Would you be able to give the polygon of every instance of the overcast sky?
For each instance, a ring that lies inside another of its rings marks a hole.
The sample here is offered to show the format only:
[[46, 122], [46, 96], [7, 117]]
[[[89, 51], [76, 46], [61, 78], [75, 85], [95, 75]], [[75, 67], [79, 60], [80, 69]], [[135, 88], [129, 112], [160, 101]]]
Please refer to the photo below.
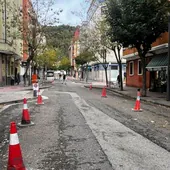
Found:
[[[56, 4], [55, 7], [63, 10], [63, 11], [60, 15], [60, 23], [63, 24], [67, 24], [77, 26], [75, 25], [80, 25], [83, 19], [84, 21], [85, 19], [85, 15], [87, 11], [87, 8], [89, 3], [87, 3], [87, 0], [60, 0], [56, 0]], [[89, 1], [91, 0], [88, 0]], [[75, 14], [76, 13], [78, 14]]]

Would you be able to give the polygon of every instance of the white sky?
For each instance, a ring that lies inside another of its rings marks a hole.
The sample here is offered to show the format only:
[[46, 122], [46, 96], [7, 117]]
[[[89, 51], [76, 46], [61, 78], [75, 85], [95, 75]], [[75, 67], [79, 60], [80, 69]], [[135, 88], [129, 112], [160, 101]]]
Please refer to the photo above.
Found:
[[56, 3], [54, 8], [57, 9], [55, 8], [60, 9], [61, 9], [64, 11], [60, 14], [59, 19], [61, 20], [59, 20], [61, 24], [72, 25], [76, 26], [77, 25], [82, 24], [80, 23], [86, 19], [87, 18], [85, 18], [87, 10], [89, 4], [87, 0], [56, 0]]

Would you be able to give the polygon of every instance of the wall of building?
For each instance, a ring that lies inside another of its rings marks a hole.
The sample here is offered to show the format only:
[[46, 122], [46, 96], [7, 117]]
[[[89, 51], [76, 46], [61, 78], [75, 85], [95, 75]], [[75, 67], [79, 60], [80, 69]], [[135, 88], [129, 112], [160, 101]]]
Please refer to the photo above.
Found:
[[[127, 75], [126, 84], [127, 86], [131, 86], [141, 88], [143, 83], [142, 84], [143, 76], [144, 75], [138, 75], [138, 65], [139, 55], [138, 57], [136, 48], [124, 48], [123, 53], [125, 59], [127, 59], [127, 67], [126, 72], [127, 70], [126, 77]], [[152, 48], [151, 50], [161, 45], [169, 43], [168, 42], [168, 33], [166, 33], [168, 32], [164, 33], [152, 44]], [[130, 75], [129, 72], [129, 64], [132, 60], [134, 63], [134, 75]], [[146, 73], [146, 87], [149, 88], [150, 88], [150, 73], [148, 70]], [[148, 57], [146, 63], [150, 62], [149, 61]], [[164, 50], [166, 49], [162, 50], [165, 52]]]
[[[138, 59], [132, 61], [128, 61], [127, 63], [126, 68], [126, 85], [129, 86], [135, 87], [142, 88], [143, 74], [139, 75], [138, 72]], [[146, 82], [146, 87], [149, 88], [150, 86], [150, 80], [149, 82], [150, 78], [150, 74], [147, 70], [146, 75], [146, 80], [147, 84]], [[130, 75], [130, 62], [133, 62], [134, 64], [134, 74], [132, 75]]]
[[[105, 14], [103, 9], [106, 8], [105, 1], [106, 0], [94, 0], [92, 1], [87, 13], [87, 18], [88, 24], [87, 26], [88, 32], [92, 31], [96, 32], [96, 26], [104, 16]], [[119, 68], [117, 62], [117, 60], [113, 51], [108, 49], [106, 51], [106, 61], [108, 64], [112, 63], [112, 65], [108, 66], [108, 80], [114, 82], [117, 80], [117, 76], [119, 73]], [[98, 64], [99, 65], [100, 65], [98, 70], [94, 69], [93, 68], [96, 62], [90, 62], [90, 65], [92, 65], [92, 72], [90, 78], [91, 76], [91, 79], [99, 81], [105, 81], [105, 72], [102, 65]], [[101, 58], [97, 53], [96, 56], [98, 56], [100, 62], [103, 63], [103, 58]], [[123, 47], [120, 51], [120, 57], [122, 58], [123, 54]], [[123, 66], [122, 74], [124, 78], [124, 72], [126, 72], [126, 71]], [[123, 59], [122, 59], [122, 63], [124, 63], [127, 61]], [[96, 36], [97, 34], [100, 38], [100, 34], [96, 33]], [[113, 65], [117, 66], [117, 70], [116, 67], [113, 67]], [[102, 45], [101, 46], [102, 48]]]
[[2, 55], [0, 53], [0, 85], [2, 82]]
[[[98, 81], [104, 82], [106, 81], [106, 77], [104, 68], [103, 68], [102, 64], [96, 64], [91, 66], [91, 71], [89, 73], [90, 77], [89, 75], [89, 79], [90, 79]], [[107, 71], [108, 81], [115, 82], [117, 81], [117, 77], [119, 73], [119, 67], [117, 63], [112, 63], [108, 65]], [[124, 74], [126, 71], [126, 65], [124, 64], [122, 64], [122, 77], [124, 81]]]
[[[166, 32], [162, 34], [161, 35], [152, 45], [152, 47], [156, 47], [156, 46], [168, 43], [168, 32]], [[137, 52], [136, 48], [124, 48], [123, 52], [123, 56], [127, 57], [125, 56], [131, 54], [132, 54]]]

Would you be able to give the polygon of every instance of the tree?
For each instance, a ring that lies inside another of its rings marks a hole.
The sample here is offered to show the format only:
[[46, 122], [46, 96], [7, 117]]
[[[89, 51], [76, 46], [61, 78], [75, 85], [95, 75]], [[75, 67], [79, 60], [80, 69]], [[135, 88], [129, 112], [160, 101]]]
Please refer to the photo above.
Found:
[[146, 55], [151, 48], [151, 44], [156, 41], [157, 38], [168, 29], [167, 25], [168, 21], [167, 15], [170, 8], [170, 3], [166, 0], [143, 0], [139, 1], [133, 0], [108, 0], [107, 5], [108, 10], [107, 13], [106, 18], [109, 25], [109, 34], [112, 42], [116, 42], [123, 45], [123, 47], [134, 47], [136, 48], [141, 59], [143, 71], [143, 80], [142, 95], [146, 97]]
[[101, 20], [96, 23], [96, 30], [97, 28], [100, 32], [101, 36], [101, 40], [102, 44], [105, 48], [114, 52], [114, 55], [116, 59], [119, 66], [119, 70], [120, 84], [120, 90], [124, 91], [123, 90], [123, 89], [122, 72], [122, 64], [120, 52], [121, 52], [122, 44], [121, 44], [117, 42], [112, 41], [112, 40], [109, 34], [109, 26], [107, 22], [106, 23], [106, 19], [104, 16]]
[[58, 69], [60, 70], [64, 70], [67, 71], [71, 68], [70, 61], [68, 58], [69, 57], [62, 57], [62, 58], [59, 63]]
[[75, 60], [76, 60], [76, 64], [79, 65], [80, 65], [82, 72], [81, 78], [83, 78], [84, 64], [86, 68], [85, 70], [86, 78], [86, 83], [88, 80], [88, 64], [92, 61], [96, 61], [96, 57], [95, 56], [92, 52], [87, 51], [83, 51], [78, 55], [80, 56], [77, 56]]
[[112, 40], [109, 34], [109, 26], [106, 20], [106, 18], [102, 18], [102, 19], [98, 24], [98, 28], [100, 31], [102, 35], [102, 43], [105, 47], [106, 48], [114, 52], [114, 55], [116, 59], [119, 66], [119, 70], [120, 84], [120, 90], [123, 91], [123, 87], [122, 72], [122, 66], [121, 55], [120, 53], [122, 48], [122, 44], [121, 44], [117, 42], [112, 41]]
[[45, 68], [46, 72], [48, 70], [46, 69], [51, 69], [53, 70], [57, 68], [57, 65], [60, 59], [60, 54], [61, 54], [59, 50], [57, 49], [51, 48], [47, 48], [42, 52], [44, 53], [42, 53], [36, 57], [36, 61], [37, 65], [41, 68]]
[[64, 25], [60, 25], [58, 26], [47, 26], [45, 29], [45, 33], [47, 40], [47, 45], [50, 46], [54, 47], [55, 48], [59, 48], [61, 51], [63, 56], [68, 56], [68, 49], [70, 45], [71, 40], [73, 36], [74, 32], [76, 28], [74, 26]]
[[105, 71], [106, 81], [106, 85], [108, 85], [108, 81], [107, 70], [108, 67], [107, 56], [108, 49], [106, 47], [106, 41], [103, 40], [103, 36], [104, 37], [102, 33], [103, 33], [101, 29], [100, 28], [97, 23], [101, 22], [100, 21], [96, 21], [95, 27], [91, 29], [87, 27], [85, 31], [81, 33], [80, 39], [80, 43], [81, 49], [82, 47], [84, 51], [88, 51], [94, 55], [95, 57], [95, 61], [97, 61], [102, 64], [103, 67]]

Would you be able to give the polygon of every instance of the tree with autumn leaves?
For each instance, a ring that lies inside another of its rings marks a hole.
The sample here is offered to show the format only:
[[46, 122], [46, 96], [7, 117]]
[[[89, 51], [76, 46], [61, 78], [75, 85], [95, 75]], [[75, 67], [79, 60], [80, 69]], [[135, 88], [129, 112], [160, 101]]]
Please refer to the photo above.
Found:
[[50, 48], [46, 48], [43, 52], [44, 53], [42, 53], [35, 58], [37, 64], [39, 68], [45, 68], [45, 71], [50, 70], [64, 70], [68, 71], [69, 70], [71, 66], [70, 67], [70, 62], [67, 56], [62, 56], [62, 52], [58, 49], [52, 48], [54, 47], [48, 47]]

